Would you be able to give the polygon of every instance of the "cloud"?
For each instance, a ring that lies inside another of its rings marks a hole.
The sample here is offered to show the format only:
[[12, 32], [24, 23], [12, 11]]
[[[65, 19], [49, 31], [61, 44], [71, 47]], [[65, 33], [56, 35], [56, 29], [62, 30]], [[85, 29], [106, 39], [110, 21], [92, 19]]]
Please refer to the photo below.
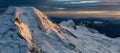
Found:
[[97, 3], [102, 1], [92, 0], [90, 1], [81, 1], [77, 2], [79, 1], [67, 2], [63, 4], [79, 4], [90, 3]]
[[100, 0], [103, 2], [120, 2], [120, 0]]
[[81, 1], [79, 0], [48, 0], [51, 1], [56, 1], [60, 2], [65, 1]]
[[[119, 10], [120, 9], [120, 5], [117, 5], [120, 3], [110, 3], [113, 2], [120, 2], [120, 0], [21, 0], [23, 1], [19, 0], [0, 0], [0, 8], [5, 8], [9, 6], [23, 6], [27, 5], [36, 7], [36, 5], [39, 9], [40, 7], [40, 10], [46, 10], [44, 11], [50, 10], [51, 11], [60, 10], [64, 10], [68, 11], [73, 10]], [[108, 2], [109, 3], [104, 3], [104, 2]], [[99, 2], [101, 3], [96, 3]]]
[[107, 2], [120, 2], [120, 0], [80, 0], [83, 1], [96, 1]]
[[40, 3], [45, 2], [42, 0], [0, 0], [0, 8], [5, 8], [9, 6], [23, 6], [27, 5], [32, 6], [37, 4]]
[[34, 4], [42, 2], [42, 0], [0, 0], [0, 3], [9, 4], [9, 5], [12, 4]]

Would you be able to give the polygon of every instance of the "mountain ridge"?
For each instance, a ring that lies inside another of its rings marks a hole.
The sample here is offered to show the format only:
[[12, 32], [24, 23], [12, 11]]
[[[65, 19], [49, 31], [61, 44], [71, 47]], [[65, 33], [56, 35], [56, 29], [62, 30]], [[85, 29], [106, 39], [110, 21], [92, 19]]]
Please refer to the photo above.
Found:
[[48, 17], [40, 11], [33, 7], [9, 7], [7, 11], [3, 14], [0, 17], [1, 18], [0, 21], [0, 38], [3, 38], [1, 39], [0, 40], [0, 48], [5, 48], [0, 50], [0, 53], [97, 53], [95, 52], [102, 53], [119, 53], [120, 51], [118, 45], [119, 47], [120, 42], [113, 39], [107, 37], [102, 34], [100, 34], [97, 32], [94, 33], [88, 30], [92, 30], [93, 29], [89, 29], [84, 26], [80, 25], [80, 26], [75, 25], [73, 21], [69, 21], [60, 23], [59, 25], [50, 20], [49, 17]]

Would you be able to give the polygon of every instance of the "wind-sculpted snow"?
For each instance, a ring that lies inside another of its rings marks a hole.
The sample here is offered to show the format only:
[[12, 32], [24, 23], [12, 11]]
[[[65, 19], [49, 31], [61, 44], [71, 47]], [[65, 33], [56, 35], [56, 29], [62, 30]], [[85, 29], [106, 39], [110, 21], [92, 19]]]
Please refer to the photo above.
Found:
[[0, 53], [120, 53], [120, 42], [118, 41], [107, 37], [102, 34], [100, 34], [95, 30], [93, 30], [87, 27], [83, 26], [76, 26], [73, 21], [65, 21], [61, 23], [58, 25], [52, 21], [44, 14], [40, 11], [32, 7], [9, 7], [7, 11], [2, 15], [0, 17]]
[[24, 40], [24, 39], [19, 32], [19, 28], [14, 24], [15, 18], [13, 16], [15, 15], [11, 13], [14, 13], [13, 12], [9, 13], [6, 13], [0, 16], [0, 53], [28, 53], [29, 48], [28, 50], [29, 46], [26, 40]]

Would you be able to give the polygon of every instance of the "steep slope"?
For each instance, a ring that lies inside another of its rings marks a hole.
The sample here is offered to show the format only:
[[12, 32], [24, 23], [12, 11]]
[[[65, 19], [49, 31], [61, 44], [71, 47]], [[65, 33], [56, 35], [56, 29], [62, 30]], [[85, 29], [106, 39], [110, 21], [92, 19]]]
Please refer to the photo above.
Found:
[[[120, 42], [116, 40], [111, 39], [107, 37], [102, 34], [99, 34], [99, 33], [91, 29], [89, 29], [84, 26], [76, 26], [73, 21], [63, 22], [62, 23], [58, 25], [56, 24], [52, 21], [45, 15], [40, 11], [33, 7], [9, 7], [7, 11], [2, 15], [0, 17], [0, 49], [0, 53], [120, 53], [120, 47], [118, 47], [120, 44]], [[90, 31], [92, 30], [92, 32]]]

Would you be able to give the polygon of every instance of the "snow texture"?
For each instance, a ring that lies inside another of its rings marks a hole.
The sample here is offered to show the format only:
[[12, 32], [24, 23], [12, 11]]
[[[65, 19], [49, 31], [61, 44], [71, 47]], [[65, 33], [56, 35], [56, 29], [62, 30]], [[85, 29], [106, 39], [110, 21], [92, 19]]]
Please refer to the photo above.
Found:
[[120, 53], [120, 42], [117, 40], [106, 37], [104, 34], [99, 34], [101, 33], [96, 32], [96, 30], [88, 29], [90, 28], [81, 25], [77, 26], [76, 26], [72, 20], [61, 22], [59, 25], [50, 20], [47, 16], [40, 11], [33, 7], [9, 7], [7, 11], [3, 14], [0, 17], [0, 53]]

